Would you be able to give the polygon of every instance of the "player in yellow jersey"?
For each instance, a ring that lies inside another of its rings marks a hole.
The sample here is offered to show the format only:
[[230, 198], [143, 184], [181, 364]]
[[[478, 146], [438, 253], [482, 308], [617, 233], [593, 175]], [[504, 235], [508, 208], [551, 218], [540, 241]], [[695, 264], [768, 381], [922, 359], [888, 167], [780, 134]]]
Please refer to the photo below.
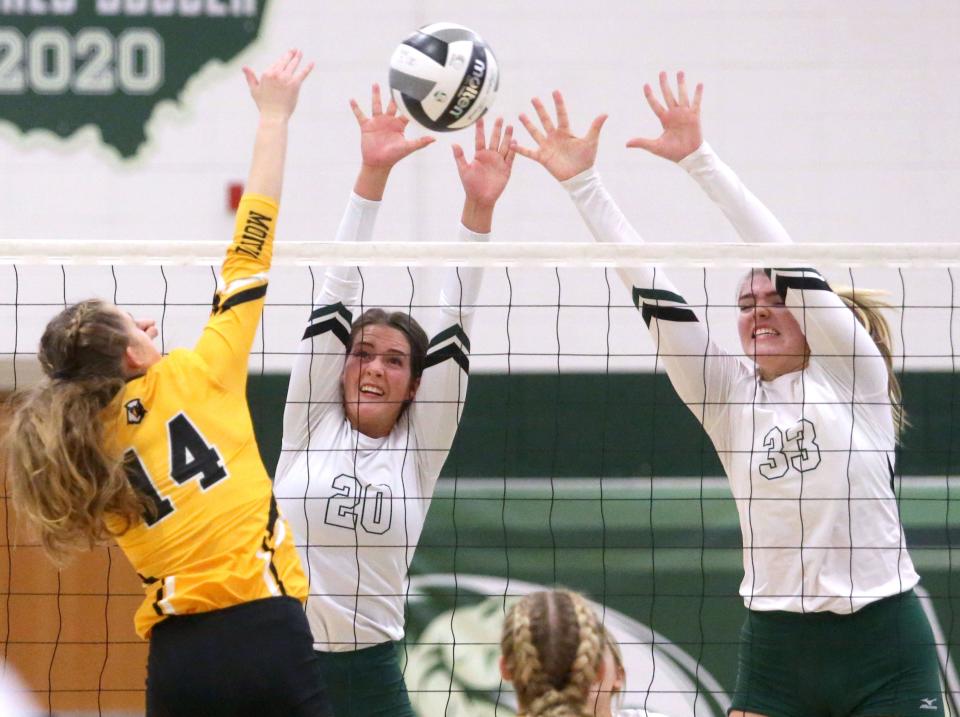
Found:
[[260, 77], [243, 68], [260, 116], [247, 190], [238, 209], [233, 243], [228, 250], [210, 318], [196, 346], [162, 356], [152, 341], [158, 335], [153, 321], [137, 321], [110, 303], [91, 299], [65, 309], [46, 326], [38, 356], [47, 378], [22, 396], [5, 444], [15, 504], [37, 529], [45, 549], [57, 560], [114, 536], [145, 584], [146, 598], [136, 614], [136, 631], [150, 642], [147, 687], [147, 715], [327, 715], [319, 666], [302, 606], [308, 589], [290, 533], [279, 515], [269, 479], [259, 456], [245, 395], [248, 358], [264, 303], [285, 160], [288, 121], [312, 64], [301, 67], [302, 53], [291, 50]]

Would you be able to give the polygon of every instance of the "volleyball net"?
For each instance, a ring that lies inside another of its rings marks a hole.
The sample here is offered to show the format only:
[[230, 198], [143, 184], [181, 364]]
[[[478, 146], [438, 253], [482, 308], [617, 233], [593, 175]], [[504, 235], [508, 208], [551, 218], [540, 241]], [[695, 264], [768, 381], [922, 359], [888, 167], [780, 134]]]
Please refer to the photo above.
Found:
[[[444, 274], [461, 266], [486, 267], [470, 331], [470, 385], [457, 440], [442, 472], [412, 566], [407, 598], [405, 680], [420, 715], [513, 715], [516, 701], [496, 668], [504, 609], [525, 592], [558, 585], [584, 592], [623, 649], [627, 680], [623, 706], [679, 717], [724, 715], [735, 683], [738, 633], [746, 611], [737, 590], [743, 575], [742, 533], [728, 483], [711, 442], [664, 375], [662, 357], [618, 268], [654, 264], [669, 276], [718, 346], [742, 356], [737, 329], [737, 288], [748, 266], [816, 266], [831, 284], [883, 290], [909, 425], [903, 431], [893, 482], [908, 547], [922, 579], [920, 593], [937, 640], [945, 689], [952, 703], [960, 697], [960, 683], [951, 657], [960, 589], [953, 571], [954, 540], [960, 520], [953, 506], [960, 453], [960, 382], [958, 374], [960, 250], [944, 245], [768, 245], [420, 244], [304, 244], [278, 242], [261, 329], [251, 355], [248, 395], [264, 462], [271, 474], [278, 460], [287, 377], [327, 264], [360, 265], [363, 307], [396, 308], [418, 317], [436, 308]], [[61, 714], [141, 714], [147, 648], [133, 633], [132, 616], [144, 593], [117, 547], [99, 549], [57, 572], [15, 520], [4, 490], [3, 554], [0, 558], [0, 641], [7, 666], [16, 669], [37, 706]], [[0, 370], [4, 389], [23, 388], [40, 377], [34, 354], [44, 325], [63, 306], [95, 295], [137, 316], [157, 319], [161, 351], [194, 344], [208, 315], [223, 243], [142, 244], [45, 242], [0, 243]]]

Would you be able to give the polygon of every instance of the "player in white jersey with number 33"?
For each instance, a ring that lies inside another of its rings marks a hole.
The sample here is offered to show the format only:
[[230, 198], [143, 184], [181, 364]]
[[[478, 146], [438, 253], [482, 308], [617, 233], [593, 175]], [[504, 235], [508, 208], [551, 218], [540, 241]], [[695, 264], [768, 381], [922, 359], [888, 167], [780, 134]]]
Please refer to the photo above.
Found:
[[[469, 363], [469, 319], [479, 288], [481, 269], [450, 269], [435, 313], [438, 323], [431, 339], [407, 313], [363, 310], [362, 277], [354, 266], [328, 269], [293, 367], [284, 417], [283, 453], [277, 470], [275, 493], [292, 527], [310, 576], [307, 613], [326, 676], [328, 693], [336, 717], [371, 715], [413, 715], [397, 660], [395, 642], [403, 638], [407, 575], [439, 474], [456, 434], [466, 392]], [[361, 129], [362, 167], [338, 231], [338, 241], [369, 240], [389, 173], [398, 160], [430, 143], [431, 139], [408, 140], [403, 135], [407, 121], [399, 116], [393, 100], [383, 111], [378, 87], [374, 86], [371, 117], [351, 103]], [[488, 240], [494, 206], [509, 179], [513, 156], [512, 129], [497, 119], [487, 145], [482, 121], [477, 124], [475, 155], [470, 163], [456, 145], [454, 155], [466, 196], [459, 236], [462, 241]]]
[[[749, 612], [741, 632], [738, 679], [730, 714], [781, 717], [856, 715], [932, 717], [943, 714], [936, 651], [930, 627], [913, 589], [919, 579], [906, 548], [893, 485], [894, 450], [902, 418], [897, 382], [891, 366], [889, 332], [870, 291], [843, 298], [813, 268], [751, 270], [737, 287], [738, 329], [743, 349], [741, 356], [722, 350], [662, 270], [646, 266], [621, 272], [657, 345], [658, 356], [679, 396], [703, 424], [727, 473], [741, 522], [745, 574], [740, 591]], [[676, 95], [661, 72], [662, 105], [646, 85], [647, 100], [664, 128], [658, 139], [633, 139], [627, 144], [679, 163], [720, 207], [745, 241], [790, 242], [784, 227], [702, 140], [699, 85], [691, 101], [681, 72]], [[516, 150], [540, 163], [562, 183], [597, 241], [641, 242], [604, 187], [594, 164], [604, 115], [597, 118], [584, 138], [571, 134], [562, 96], [556, 92], [557, 126], [538, 99], [533, 101], [543, 128], [520, 116], [538, 146]]]

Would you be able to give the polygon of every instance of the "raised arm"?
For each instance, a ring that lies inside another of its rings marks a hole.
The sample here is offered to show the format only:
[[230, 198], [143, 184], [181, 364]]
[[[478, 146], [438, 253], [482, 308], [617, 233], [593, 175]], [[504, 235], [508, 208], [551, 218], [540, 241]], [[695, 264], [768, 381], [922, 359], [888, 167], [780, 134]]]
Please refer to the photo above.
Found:
[[[658, 76], [664, 103], [658, 100], [649, 84], [643, 86], [647, 102], [661, 124], [662, 132], [656, 139], [634, 138], [627, 143], [628, 147], [641, 148], [657, 156], [676, 162], [689, 173], [709, 197], [720, 207], [743, 241], [761, 243], [788, 243], [792, 239], [777, 218], [742, 182], [732, 169], [724, 163], [703, 139], [701, 119], [702, 84], [697, 84], [692, 102], [689, 97], [683, 72], [677, 73], [677, 94], [673, 93], [666, 73], [662, 71]], [[805, 334], [813, 360], [821, 361], [833, 374], [853, 385], [854, 377], [858, 377], [858, 393], [885, 393], [888, 377], [885, 363], [873, 340], [819, 273], [809, 268], [773, 269], [771, 277], [784, 302], [794, 315]]]
[[865, 327], [857, 319], [855, 314], [831, 288], [823, 276], [812, 268], [775, 268], [766, 270], [777, 292], [798, 323], [805, 336], [810, 352], [810, 360], [817, 362], [839, 382], [850, 387], [851, 396], [865, 397], [886, 396], [890, 379], [885, 358]]
[[252, 70], [244, 68], [247, 84], [260, 113], [249, 177], [237, 213], [233, 240], [223, 264], [211, 316], [195, 348], [214, 374], [229, 390], [242, 391], [246, 385], [248, 357], [263, 307], [267, 286], [267, 272], [270, 266], [285, 162], [288, 122], [295, 109], [301, 85], [313, 68], [312, 62], [301, 68], [302, 54], [299, 50], [290, 50], [258, 78]]
[[[410, 409], [412, 425], [417, 435], [421, 473], [433, 481], [439, 474], [456, 434], [467, 389], [470, 347], [469, 332], [482, 278], [482, 269], [475, 267], [460, 267], [448, 270], [440, 297], [439, 310], [426, 327], [431, 337], [427, 353], [426, 366], [415, 400]], [[495, 207], [510, 178], [514, 156], [513, 127], [504, 128], [502, 119], [497, 118], [487, 142], [483, 119], [476, 123], [474, 158], [468, 161], [462, 148], [454, 144], [453, 153], [465, 196], [458, 237], [460, 241], [489, 241]]]
[[[314, 299], [314, 305], [300, 343], [291, 374], [284, 416], [283, 444], [288, 448], [306, 445], [311, 428], [326, 411], [341, 409], [340, 379], [352, 323], [360, 301], [361, 275], [357, 267], [331, 267], [326, 272], [323, 282]], [[349, 101], [360, 130], [361, 166], [336, 236], [338, 242], [368, 241], [372, 238], [376, 217], [390, 172], [401, 159], [433, 142], [432, 138], [407, 139], [403, 134], [409, 120], [398, 115], [396, 105], [392, 99], [384, 112], [379, 85], [373, 84], [370, 116], [366, 115], [354, 99]]]
[[[708, 429], [719, 403], [728, 392], [729, 385], [746, 371], [737, 360], [725, 354], [710, 340], [707, 332], [683, 297], [662, 271], [654, 267], [637, 267], [620, 270], [620, 274], [658, 347], [658, 354], [678, 394]], [[536, 148], [517, 147], [519, 153], [543, 165], [566, 189], [594, 238], [599, 241], [632, 243], [642, 241], [605, 188], [594, 165], [605, 115], [596, 117], [586, 135], [579, 137], [572, 133], [563, 96], [558, 92], [553, 92], [557, 120], [555, 124], [539, 98], [532, 101], [542, 126], [537, 126], [524, 114], [520, 119], [536, 143]]]
[[723, 162], [703, 139], [701, 112], [703, 89], [702, 83], [697, 84], [692, 101], [689, 96], [684, 72], [677, 72], [677, 95], [672, 92], [666, 72], [660, 72], [659, 80], [664, 103], [658, 100], [649, 84], [644, 84], [644, 94], [651, 109], [661, 124], [662, 132], [658, 138], [635, 137], [627, 142], [627, 147], [644, 149], [652, 154], [677, 163], [689, 173], [724, 213], [744, 242], [781, 243], [792, 241], [786, 231], [770, 210], [746, 188], [734, 172]]

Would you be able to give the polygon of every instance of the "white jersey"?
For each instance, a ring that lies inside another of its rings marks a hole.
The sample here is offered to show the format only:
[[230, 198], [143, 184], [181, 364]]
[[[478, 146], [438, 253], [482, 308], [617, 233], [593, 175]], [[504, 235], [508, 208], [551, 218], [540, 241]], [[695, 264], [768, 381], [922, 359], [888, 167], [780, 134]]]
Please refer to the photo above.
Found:
[[[700, 321], [662, 271], [644, 267], [621, 272], [658, 346], [658, 355], [678, 395], [703, 424], [726, 471], [739, 514], [744, 552], [744, 577], [740, 590], [748, 609], [852, 613], [870, 602], [908, 590], [919, 581], [905, 544], [893, 483], [895, 435], [885, 361], [867, 332], [818, 273], [811, 269], [771, 269], [770, 279], [803, 329], [812, 355], [806, 368], [769, 381], [761, 380], [752, 362], [717, 347]], [[706, 145], [682, 162], [747, 241], [790, 241], [783, 227]], [[594, 236], [601, 241], [641, 241], [602, 185], [598, 174], [592, 169], [564, 183]]]
[[[415, 399], [388, 436], [377, 439], [354, 430], [344, 412], [340, 382], [353, 316], [359, 316], [360, 282], [357, 269], [331, 268], [319, 293], [292, 370], [284, 416], [282, 455], [278, 465], [274, 491], [308, 571], [309, 589], [306, 610], [317, 649], [325, 651], [351, 651], [404, 637], [404, 603], [408, 588], [408, 570], [419, 540], [436, 481], [455, 437], [467, 385], [469, 345], [467, 311], [460, 306], [474, 303], [480, 277], [480, 269], [455, 269], [446, 283], [436, 312], [441, 323], [429, 344], [424, 372]], [[379, 203], [352, 195], [338, 233], [339, 241], [365, 240], [370, 238]], [[488, 237], [460, 227], [462, 240], [484, 240]]]

